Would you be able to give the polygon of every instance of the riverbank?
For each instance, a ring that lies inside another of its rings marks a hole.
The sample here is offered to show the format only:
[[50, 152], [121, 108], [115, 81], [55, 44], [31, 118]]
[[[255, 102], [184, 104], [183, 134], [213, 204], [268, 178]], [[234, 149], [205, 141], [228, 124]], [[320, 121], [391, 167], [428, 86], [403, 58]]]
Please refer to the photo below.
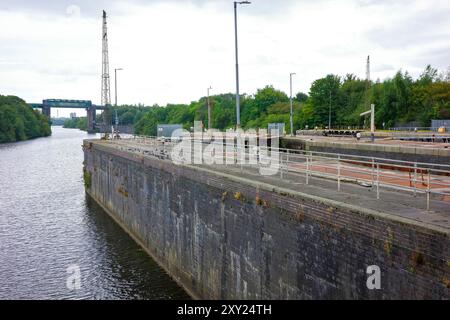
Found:
[[52, 132], [51, 129], [49, 119], [38, 111], [34, 110], [23, 100], [15, 96], [6, 96], [0, 95], [0, 143], [5, 143], [28, 140], [40, 137], [50, 136]]

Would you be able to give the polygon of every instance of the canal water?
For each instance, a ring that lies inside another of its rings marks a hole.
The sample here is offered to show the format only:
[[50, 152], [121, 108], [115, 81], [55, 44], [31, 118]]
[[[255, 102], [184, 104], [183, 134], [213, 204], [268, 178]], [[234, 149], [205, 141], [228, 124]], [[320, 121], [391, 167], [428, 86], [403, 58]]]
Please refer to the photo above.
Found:
[[10, 144], [0, 144], [0, 299], [189, 299], [188, 295], [97, 205], [84, 192], [82, 172], [83, 153], [81, 147], [83, 139], [94, 136], [75, 129], [64, 129], [60, 127], [52, 127], [53, 133], [51, 137]]

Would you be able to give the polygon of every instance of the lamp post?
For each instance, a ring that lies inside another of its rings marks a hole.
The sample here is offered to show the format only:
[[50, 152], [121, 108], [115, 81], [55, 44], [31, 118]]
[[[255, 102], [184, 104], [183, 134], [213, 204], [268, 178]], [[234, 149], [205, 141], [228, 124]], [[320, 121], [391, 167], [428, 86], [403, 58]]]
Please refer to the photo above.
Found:
[[331, 93], [332, 95], [331, 90], [330, 88], [329, 99], [329, 122], [328, 129], [331, 130]]
[[208, 115], [208, 129], [211, 129], [211, 112], [210, 101], [210, 97], [209, 93], [212, 88], [211, 86], [207, 88], [207, 99]]
[[238, 48], [237, 27], [237, 5], [240, 4], [249, 4], [252, 2], [246, 1], [239, 1], [241, 2], [234, 1], [234, 11], [235, 33], [235, 48], [236, 70], [236, 128], [239, 129], [240, 127], [240, 106], [239, 85], [239, 76], [238, 57]]
[[[115, 113], [115, 135], [117, 135], [118, 129], [118, 123], [117, 106], [117, 71], [124, 70], [121, 68], [116, 68], [114, 69], [115, 73], [115, 108], [116, 106]], [[114, 137], [114, 132], [113, 134], [113, 139]], [[112, 115], [111, 113], [111, 117], [112, 119]]]
[[115, 73], [115, 105], [117, 108], [117, 71], [124, 70], [121, 68], [116, 68], [114, 69]]
[[295, 135], [294, 134], [293, 127], [293, 108], [292, 91], [292, 76], [297, 74], [295, 73], [290, 73], [290, 128], [291, 136]]

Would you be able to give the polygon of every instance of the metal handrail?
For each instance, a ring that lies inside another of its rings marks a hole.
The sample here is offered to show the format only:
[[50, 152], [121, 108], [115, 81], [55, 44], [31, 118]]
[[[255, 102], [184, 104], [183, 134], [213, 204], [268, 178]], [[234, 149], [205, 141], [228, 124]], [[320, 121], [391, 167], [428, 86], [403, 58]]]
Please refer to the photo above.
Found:
[[[373, 157], [300, 150], [283, 148], [277, 148], [258, 146], [256, 150], [256, 156], [260, 157], [263, 151], [278, 154], [280, 161], [280, 178], [284, 179], [285, 175], [289, 173], [305, 175], [307, 185], [311, 177], [330, 178], [337, 181], [337, 190], [341, 191], [341, 183], [349, 181], [362, 182], [369, 184], [372, 188], [376, 188], [377, 198], [380, 199], [380, 188], [385, 188], [410, 192], [414, 194], [426, 194], [428, 211], [430, 207], [430, 196], [434, 194], [444, 196], [450, 196], [450, 179], [446, 182], [443, 177], [450, 177], [450, 165], [405, 161]], [[250, 165], [240, 163], [236, 156], [243, 149], [245, 163], [250, 156], [250, 148], [246, 146], [238, 146], [233, 144], [233, 154], [229, 155], [226, 147], [223, 142], [206, 142], [207, 145], [216, 144], [223, 148], [222, 158], [225, 165], [229, 164], [228, 160], [232, 158], [234, 164], [241, 165], [241, 170]], [[156, 137], [142, 136], [132, 136], [134, 137], [123, 139], [126, 146], [129, 140], [134, 140], [145, 145], [149, 142], [154, 146], [163, 146], [162, 152], [166, 158], [170, 158], [171, 147], [177, 142], [173, 141], [160, 140]], [[133, 149], [138, 152], [143, 153], [151, 151], [136, 147], [131, 148], [128, 144], [128, 150]], [[395, 172], [404, 172], [409, 174], [395, 174]], [[317, 168], [327, 168], [322, 172]], [[156, 155], [160, 151], [156, 147]], [[395, 178], [399, 183], [392, 182]], [[349, 176], [348, 171], [354, 174]], [[190, 157], [194, 157], [193, 151]]]

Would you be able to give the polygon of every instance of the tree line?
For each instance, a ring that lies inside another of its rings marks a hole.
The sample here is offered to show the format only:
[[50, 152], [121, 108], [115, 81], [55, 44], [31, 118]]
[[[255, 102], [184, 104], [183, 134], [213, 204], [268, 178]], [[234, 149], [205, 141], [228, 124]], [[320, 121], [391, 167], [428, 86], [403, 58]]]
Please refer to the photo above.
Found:
[[6, 96], [0, 95], [0, 143], [13, 142], [51, 135], [51, 129], [49, 119], [39, 111], [33, 109], [23, 100], [15, 96]]
[[[331, 128], [363, 127], [366, 121], [360, 114], [370, 109], [370, 104], [376, 104], [375, 122], [377, 129], [385, 129], [412, 122], [418, 123], [423, 127], [430, 127], [432, 119], [450, 119], [450, 71], [439, 74], [437, 69], [428, 66], [416, 80], [407, 72], [399, 71], [391, 78], [369, 82], [350, 73], [343, 77], [331, 74], [313, 82], [308, 94], [300, 92], [293, 97], [294, 123], [294, 130], [319, 127], [324, 128], [328, 126], [331, 117]], [[207, 97], [202, 98], [189, 104], [169, 104], [165, 106], [155, 105], [149, 108], [127, 106], [119, 112], [119, 118], [122, 124], [134, 124], [136, 134], [156, 135], [157, 124], [182, 124], [186, 130], [192, 127], [194, 120], [201, 120], [208, 128]], [[241, 124], [244, 129], [257, 128], [267, 128], [268, 123], [285, 123], [286, 131], [290, 132], [290, 99], [285, 93], [271, 86], [266, 86], [252, 95], [242, 95], [241, 100]], [[235, 95], [230, 93], [211, 96], [210, 101], [212, 112], [212, 127], [221, 130], [234, 127], [236, 122], [235, 105]]]
[[75, 118], [65, 119], [63, 124], [63, 128], [79, 129], [85, 131], [87, 131], [87, 118], [85, 117], [77, 117]]
[[[450, 69], [445, 73], [439, 73], [437, 69], [428, 66], [416, 80], [408, 72], [398, 71], [392, 78], [370, 82], [351, 74], [341, 76], [330, 74], [313, 82], [308, 94], [300, 92], [293, 97], [294, 123], [294, 130], [319, 127], [326, 128], [331, 118], [331, 128], [363, 127], [366, 121], [360, 114], [370, 109], [370, 104], [375, 104], [375, 122], [377, 129], [386, 129], [396, 126], [413, 122], [423, 127], [429, 127], [432, 119], [450, 119]], [[107, 113], [108, 123], [111, 123], [111, 116], [117, 111], [120, 124], [133, 125], [137, 134], [156, 135], [157, 124], [182, 124], [185, 129], [190, 129], [195, 121], [202, 121], [208, 129], [207, 97], [203, 97], [188, 104], [168, 104], [164, 106], [154, 105], [150, 107], [129, 105], [120, 106]], [[285, 123], [286, 132], [290, 132], [290, 100], [287, 94], [269, 85], [260, 89], [253, 95], [241, 95], [241, 124], [244, 129], [257, 128], [267, 128], [268, 123]], [[210, 96], [212, 115], [212, 128], [223, 130], [234, 127], [236, 122], [235, 97], [233, 93]]]

